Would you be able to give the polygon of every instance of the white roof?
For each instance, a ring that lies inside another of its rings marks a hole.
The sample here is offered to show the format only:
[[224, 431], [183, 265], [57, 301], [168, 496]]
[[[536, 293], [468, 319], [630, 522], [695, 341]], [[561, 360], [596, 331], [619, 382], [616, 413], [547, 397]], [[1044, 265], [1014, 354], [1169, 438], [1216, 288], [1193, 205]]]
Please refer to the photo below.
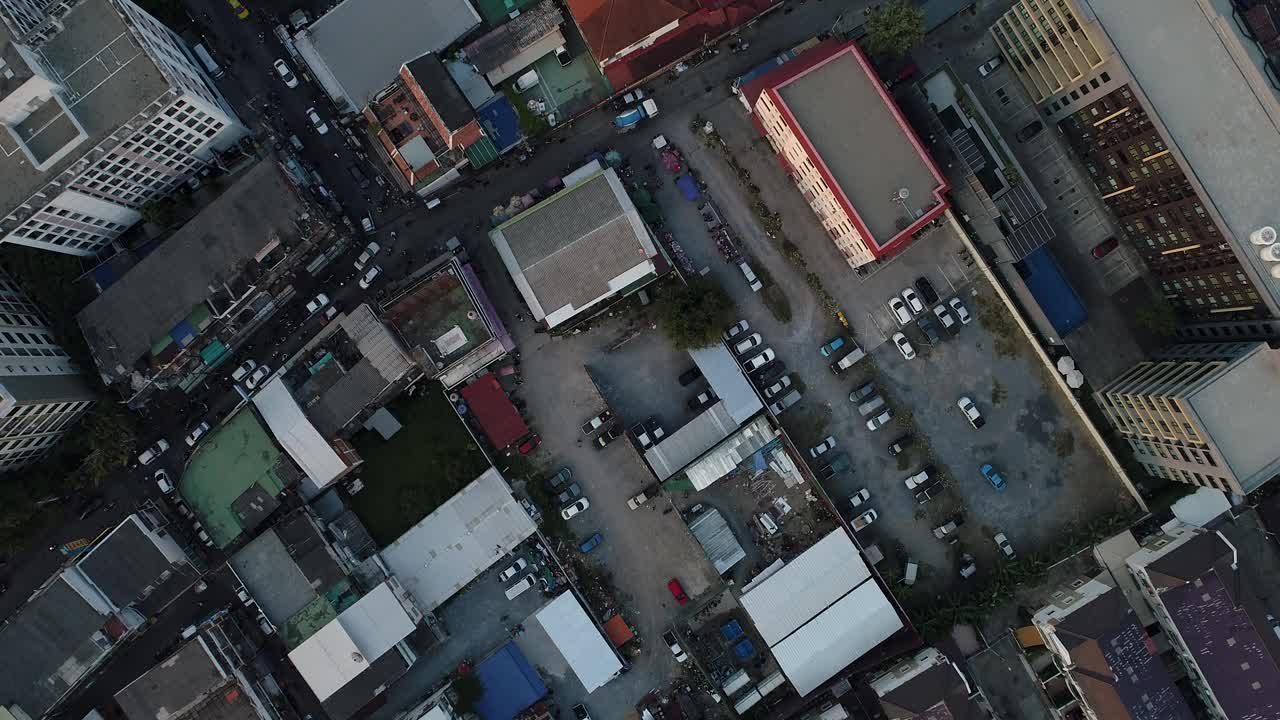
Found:
[[705, 453], [738, 429], [738, 424], [730, 415], [723, 401], [718, 401], [699, 415], [678, 429], [665, 439], [645, 452], [645, 458], [660, 482], [665, 481]]
[[347, 470], [347, 465], [306, 416], [281, 378], [276, 378], [254, 396], [253, 402], [277, 441], [319, 489], [326, 487]]
[[744, 460], [779, 436], [766, 415], [760, 415], [753, 421], [723, 441], [712, 450], [686, 468], [685, 474], [696, 490], [702, 490], [719, 480], [733, 470]]
[[387, 583], [383, 583], [361, 599], [289, 653], [290, 659], [322, 703], [366, 669], [374, 661], [390, 650], [413, 631], [415, 624]]
[[512, 495], [509, 487], [498, 471], [491, 467], [478, 478], [381, 551], [381, 557], [401, 583], [413, 596], [421, 610], [428, 612], [439, 606], [532, 534], [535, 528], [534, 523]]
[[743, 595], [740, 600], [764, 641], [772, 647], [870, 577], [870, 571], [851, 539], [844, 531], [837, 529], [788, 563], [762, 584]]
[[690, 356], [701, 371], [711, 387], [724, 403], [726, 410], [736, 423], [741, 424], [763, 409], [762, 403], [733, 357], [723, 344], [717, 344], [709, 347], [689, 351]]
[[866, 581], [779, 644], [771, 647], [771, 652], [799, 695], [803, 697], [903, 627], [901, 619], [885, 594], [874, 581]]
[[853, 542], [843, 529], [837, 529], [743, 594], [739, 601], [799, 695], [804, 696], [901, 628], [903, 623], [887, 596], [875, 581]]
[[595, 626], [574, 594], [570, 591], [562, 594], [550, 602], [535, 614], [535, 618], [555, 645], [588, 693], [592, 692], [610, 681], [622, 668], [621, 662], [601, 633]]

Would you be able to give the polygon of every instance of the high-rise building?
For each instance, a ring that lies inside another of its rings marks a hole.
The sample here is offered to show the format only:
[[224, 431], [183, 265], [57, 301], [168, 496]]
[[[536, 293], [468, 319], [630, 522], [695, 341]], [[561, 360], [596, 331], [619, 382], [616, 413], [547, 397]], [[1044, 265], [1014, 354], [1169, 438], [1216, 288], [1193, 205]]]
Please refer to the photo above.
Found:
[[1280, 412], [1280, 348], [1261, 342], [1177, 344], [1157, 354], [1153, 360], [1140, 362], [1096, 392], [1095, 397], [1107, 419], [1133, 451], [1134, 457], [1151, 475], [1244, 495], [1252, 492], [1280, 472], [1280, 449], [1269, 432]]
[[78, 255], [93, 255], [141, 218], [140, 209], [149, 202], [165, 198], [196, 173], [214, 163], [216, 153], [229, 148], [247, 132], [179, 37], [129, 0], [0, 0], [0, 106], [0, 176], [0, 241]]
[[1280, 225], [1272, 184], [1280, 172], [1280, 86], [1268, 80], [1266, 59], [1252, 38], [1242, 33], [1226, 0], [1133, 0], [1122, 3], [1082, 0], [1019, 0], [990, 30], [1008, 64], [1048, 122], [1057, 124], [1083, 163], [1099, 194], [1161, 285], [1164, 295], [1187, 320], [1218, 323], [1280, 316], [1280, 252], [1273, 232], [1258, 234], [1263, 227]]
[[39, 309], [28, 300], [11, 278], [0, 273], [0, 473], [16, 469], [42, 456], [60, 439], [65, 431], [93, 404], [95, 397], [66, 352], [53, 338]]

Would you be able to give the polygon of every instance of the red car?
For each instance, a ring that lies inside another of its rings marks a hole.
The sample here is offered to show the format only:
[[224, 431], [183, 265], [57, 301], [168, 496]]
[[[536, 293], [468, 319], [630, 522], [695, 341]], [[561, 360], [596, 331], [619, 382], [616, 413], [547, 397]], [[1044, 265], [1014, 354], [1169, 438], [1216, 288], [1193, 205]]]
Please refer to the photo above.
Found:
[[683, 605], [688, 603], [689, 599], [678, 579], [671, 579], [668, 583], [667, 587], [679, 605]]
[[1118, 237], [1112, 236], [1099, 244], [1092, 249], [1091, 254], [1095, 259], [1099, 259], [1107, 255], [1118, 247]]
[[540, 444], [541, 440], [539, 435], [535, 434], [531, 434], [522, 441], [518, 447], [518, 452], [522, 455], [527, 455], [534, 451]]

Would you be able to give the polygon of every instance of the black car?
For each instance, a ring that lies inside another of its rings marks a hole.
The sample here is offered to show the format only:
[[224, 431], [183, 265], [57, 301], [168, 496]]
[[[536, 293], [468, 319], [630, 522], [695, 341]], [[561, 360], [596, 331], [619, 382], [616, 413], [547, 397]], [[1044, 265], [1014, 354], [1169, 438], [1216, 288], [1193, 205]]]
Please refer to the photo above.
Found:
[[927, 317], [922, 315], [917, 322], [919, 327], [925, 335], [927, 340], [930, 345], [938, 345], [942, 340], [934, 323]]
[[572, 483], [562, 492], [557, 497], [558, 504], [565, 505], [582, 495], [580, 485], [577, 483]]
[[892, 441], [888, 446], [888, 451], [891, 456], [896, 456], [902, 453], [906, 448], [911, 447], [914, 443], [914, 436], [908, 433]]
[[363, 173], [355, 164], [350, 164], [347, 168], [349, 173], [357, 183], [362, 190], [368, 187], [370, 183], [369, 179]]
[[81, 505], [78, 516], [80, 520], [84, 520], [98, 510], [104, 505], [104, 498], [100, 495], [89, 498]]
[[1043, 130], [1044, 126], [1041, 121], [1035, 120], [1025, 126], [1016, 132], [1015, 137], [1019, 142], [1024, 142], [1036, 136]]
[[699, 368], [695, 366], [686, 371], [679, 376], [679, 382], [681, 386], [686, 386], [701, 378], [703, 374]]
[[760, 385], [767, 386], [777, 381], [786, 371], [786, 366], [784, 362], [780, 360], [775, 360], [769, 362], [754, 374], [756, 382]]
[[595, 438], [595, 445], [599, 448], [604, 448], [624, 434], [624, 429], [620, 423], [616, 423]]
[[915, 281], [915, 287], [922, 297], [926, 305], [931, 305], [935, 303], [939, 300], [939, 296], [930, 282], [926, 277], [922, 276]]

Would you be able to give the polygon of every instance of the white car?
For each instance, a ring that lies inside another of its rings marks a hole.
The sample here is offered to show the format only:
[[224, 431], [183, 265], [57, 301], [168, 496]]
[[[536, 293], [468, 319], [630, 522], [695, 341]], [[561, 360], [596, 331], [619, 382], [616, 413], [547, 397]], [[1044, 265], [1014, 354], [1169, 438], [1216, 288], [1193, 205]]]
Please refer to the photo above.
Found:
[[306, 308], [309, 314], [314, 314], [329, 304], [329, 299], [326, 294], [321, 293], [316, 296], [316, 298], [306, 304]]
[[286, 86], [291, 89], [297, 88], [299, 83], [297, 78], [292, 72], [289, 67], [283, 59], [277, 59], [273, 65], [276, 71]]
[[771, 385], [764, 390], [765, 397], [770, 399], [780, 394], [791, 386], [792, 382], [790, 376], [784, 375]]
[[149, 464], [170, 448], [170, 446], [166, 439], [161, 438], [151, 447], [141, 453], [138, 458], [139, 463], [144, 466]]
[[881, 414], [871, 418], [866, 423], [867, 428], [872, 431], [874, 431], [887, 424], [892, 419], [892, 411], [889, 409], [885, 409]]
[[323, 121], [316, 111], [317, 110], [313, 107], [307, 109], [306, 114], [317, 133], [321, 135], [327, 134], [328, 130], [327, 124]]
[[375, 225], [370, 215], [366, 215], [361, 221], [362, 230], [367, 234], [372, 234], [375, 230]]
[[518, 558], [513, 565], [502, 572], [499, 576], [500, 582], [505, 583], [509, 581], [528, 566], [527, 561], [523, 558]]
[[771, 348], [766, 348], [764, 351], [746, 361], [744, 366], [748, 372], [752, 372], [758, 370], [768, 363], [774, 360], [776, 356], [774, 352]]
[[966, 307], [958, 297], [953, 297], [948, 304], [962, 325], [967, 325], [972, 321], [972, 317]]
[[960, 398], [957, 402], [958, 407], [961, 409], [969, 423], [976, 429], [982, 428], [985, 424], [985, 420], [971, 399], [966, 396]]
[[906, 304], [899, 298], [895, 296], [888, 301], [888, 305], [896, 321], [900, 326], [904, 326], [908, 324], [912, 321], [912, 315]]
[[826, 452], [834, 448], [836, 444], [836, 439], [832, 436], [828, 436], [819, 444], [809, 450], [810, 458], [818, 458]]
[[853, 508], [858, 508], [869, 500], [870, 494], [868, 488], [862, 488], [848, 498]]
[[758, 333], [751, 334], [734, 345], [735, 354], [741, 355], [762, 344], [762, 336]]
[[903, 333], [899, 332], [892, 335], [892, 341], [906, 360], [911, 360], [916, 356], [916, 352], [910, 342]]
[[360, 280], [358, 284], [361, 289], [368, 289], [375, 279], [380, 275], [381, 271], [380, 266], [375, 265], [370, 268]]
[[174, 492], [175, 488], [165, 470], [161, 469], [156, 471], [154, 476], [158, 486], [162, 493], [166, 494], [170, 494]]
[[996, 534], [993, 539], [1002, 553], [1007, 559], [1012, 560], [1016, 559], [1016, 554], [1007, 537], [1003, 532]]
[[234, 382], [239, 382], [257, 367], [257, 364], [253, 359], [247, 360], [232, 373], [231, 377]]
[[356, 270], [363, 270], [373, 257], [375, 257], [381, 249], [379, 244], [375, 242], [370, 242], [353, 263]]
[[914, 289], [909, 287], [904, 289], [901, 293], [903, 299], [909, 307], [913, 315], [918, 315], [924, 311], [924, 306], [922, 302], [919, 298]]
[[992, 72], [1003, 64], [1002, 56], [996, 56], [978, 66], [977, 71], [981, 77], [988, 77]]
[[957, 324], [953, 315], [944, 305], [940, 304], [933, 308], [933, 312], [942, 325], [944, 330], [950, 331]]
[[750, 328], [749, 323], [745, 320], [741, 320], [725, 330], [722, 336], [725, 341], [731, 341], [738, 336]]
[[561, 510], [561, 515], [564, 520], [568, 520], [589, 508], [590, 504], [587, 498], [583, 497]]
[[190, 447], [194, 447], [202, 436], [211, 428], [208, 422], [202, 421], [193, 429], [185, 439], [186, 444]]
[[684, 652], [675, 635], [672, 631], [667, 631], [662, 636], [664, 640], [668, 645], [675, 658], [678, 663], [684, 663], [689, 660], [689, 656]]
[[250, 390], [254, 389], [271, 373], [271, 369], [267, 366], [260, 366], [245, 382], [246, 388]]

